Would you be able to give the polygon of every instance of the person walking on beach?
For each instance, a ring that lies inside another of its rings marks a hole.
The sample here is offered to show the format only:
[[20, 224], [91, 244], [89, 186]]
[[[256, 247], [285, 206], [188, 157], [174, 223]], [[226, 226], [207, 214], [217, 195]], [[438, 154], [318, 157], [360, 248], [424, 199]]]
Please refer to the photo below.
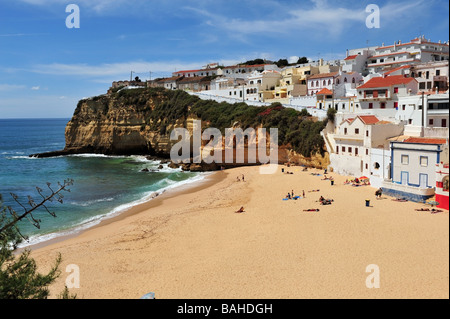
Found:
[[304, 189], [303, 192], [303, 198], [306, 198]]
[[242, 176], [242, 181], [245, 182], [245, 178], [243, 173]]

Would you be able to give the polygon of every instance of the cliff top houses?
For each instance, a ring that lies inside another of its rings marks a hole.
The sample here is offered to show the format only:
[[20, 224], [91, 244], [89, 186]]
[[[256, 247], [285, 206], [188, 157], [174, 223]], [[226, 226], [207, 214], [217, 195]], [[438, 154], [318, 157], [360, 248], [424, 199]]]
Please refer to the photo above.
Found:
[[113, 89], [124, 86], [137, 87], [164, 87], [169, 90], [180, 89], [203, 98], [232, 103], [241, 102], [259, 106], [277, 102], [296, 109], [307, 108], [309, 113], [320, 118], [326, 118], [328, 109], [333, 108], [337, 111], [334, 124], [330, 122], [322, 133], [331, 163], [329, 169], [341, 174], [352, 176], [369, 176], [373, 187], [382, 187], [392, 195], [422, 201], [435, 196], [448, 201], [448, 144], [449, 122], [449, 43], [433, 42], [421, 36], [404, 43], [397, 41], [393, 44], [347, 50], [345, 59], [327, 61], [321, 60], [279, 68], [274, 64], [220, 66], [216, 63], [207, 65], [200, 69], [175, 71], [171, 77], [145, 82], [127, 81], [113, 82]]

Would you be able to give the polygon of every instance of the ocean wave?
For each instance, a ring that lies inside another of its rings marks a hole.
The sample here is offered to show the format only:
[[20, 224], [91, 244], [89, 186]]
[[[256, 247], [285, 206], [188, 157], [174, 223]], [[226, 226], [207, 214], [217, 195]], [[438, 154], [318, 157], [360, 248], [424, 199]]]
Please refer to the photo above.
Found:
[[115, 198], [113, 197], [109, 197], [111, 198], [105, 198], [94, 200], [87, 201], [81, 202], [71, 201], [67, 203], [76, 206], [87, 207], [98, 203], [107, 202], [113, 201]]
[[9, 160], [14, 159], [19, 159], [34, 160], [39, 159], [35, 157], [23, 156], [9, 156], [5, 158]]
[[99, 224], [103, 221], [113, 218], [127, 211], [133, 207], [146, 203], [154, 199], [171, 190], [188, 186], [202, 181], [212, 173], [201, 173], [186, 180], [177, 182], [169, 179], [164, 179], [169, 185], [166, 186], [156, 191], [151, 191], [144, 194], [142, 198], [129, 203], [120, 205], [105, 214], [94, 216], [87, 219], [76, 225], [68, 225], [69, 229], [47, 234], [30, 236], [29, 240], [21, 245], [19, 248], [23, 248], [41, 243], [58, 238], [77, 234], [83, 231], [93, 227]]

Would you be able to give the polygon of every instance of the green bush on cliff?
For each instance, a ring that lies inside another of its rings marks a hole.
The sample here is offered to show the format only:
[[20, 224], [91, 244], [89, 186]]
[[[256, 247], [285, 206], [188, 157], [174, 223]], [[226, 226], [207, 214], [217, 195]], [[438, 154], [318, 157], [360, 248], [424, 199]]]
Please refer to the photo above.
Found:
[[[260, 107], [250, 106], [244, 103], [228, 104], [230, 103], [204, 100], [180, 90], [166, 90], [162, 88], [143, 88], [139, 89], [123, 90], [112, 94], [109, 98], [85, 101], [92, 110], [105, 114], [105, 110], [109, 108], [132, 108], [141, 113], [146, 122], [140, 127], [143, 132], [146, 125], [152, 131], [157, 132], [162, 135], [170, 134], [169, 128], [176, 124], [185, 125], [187, 117], [192, 116], [202, 119], [204, 127], [214, 127], [224, 133], [226, 128], [239, 127], [243, 129], [262, 127], [267, 129], [278, 128], [280, 145], [289, 145], [297, 152], [307, 157], [317, 152], [324, 153], [324, 142], [320, 133], [325, 127], [328, 121], [314, 121], [305, 109], [300, 112], [290, 108], [285, 108], [279, 103], [274, 103], [269, 106]], [[83, 103], [77, 107], [76, 115]]]

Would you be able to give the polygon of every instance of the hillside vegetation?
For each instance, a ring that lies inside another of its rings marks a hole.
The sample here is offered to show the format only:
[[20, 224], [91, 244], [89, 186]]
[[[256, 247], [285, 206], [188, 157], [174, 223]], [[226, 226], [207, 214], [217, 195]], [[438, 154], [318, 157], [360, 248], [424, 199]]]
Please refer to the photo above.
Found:
[[110, 95], [97, 97], [87, 100], [80, 101], [74, 116], [75, 118], [81, 106], [87, 104], [93, 117], [100, 117], [114, 110], [132, 108], [143, 116], [146, 124], [142, 124], [142, 131], [149, 129], [162, 135], [171, 134], [168, 130], [176, 124], [185, 123], [188, 117], [196, 117], [202, 120], [206, 128], [213, 127], [224, 132], [226, 128], [239, 127], [243, 129], [262, 127], [267, 129], [278, 128], [280, 146], [284, 145], [307, 157], [317, 153], [324, 154], [324, 141], [320, 133], [325, 128], [327, 121], [318, 121], [310, 116], [305, 110], [301, 112], [288, 108], [284, 108], [281, 104], [277, 103], [264, 107], [255, 107], [242, 103], [230, 104], [225, 102], [205, 101], [180, 90], [168, 90], [161, 88], [142, 88], [144, 89], [121, 90]]

